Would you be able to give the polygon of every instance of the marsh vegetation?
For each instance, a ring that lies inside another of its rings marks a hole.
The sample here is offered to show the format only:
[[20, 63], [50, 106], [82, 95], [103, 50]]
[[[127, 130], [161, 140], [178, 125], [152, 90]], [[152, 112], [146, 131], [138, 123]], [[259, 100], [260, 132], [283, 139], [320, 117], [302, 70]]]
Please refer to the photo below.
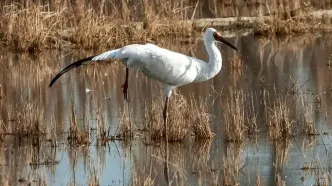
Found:
[[[7, 62], [1, 67], [1, 113], [0, 117], [2, 173], [7, 176], [2, 177], [5, 183], [36, 183], [47, 185], [51, 182], [73, 185], [86, 182], [79, 177], [86, 176], [90, 185], [95, 185], [113, 182], [117, 184], [124, 183], [135, 185], [157, 185], [165, 182], [164, 168], [166, 162], [170, 182], [177, 185], [190, 183], [231, 185], [245, 184], [249, 181], [261, 186], [271, 181], [280, 185], [291, 183], [309, 183], [326, 185], [330, 182], [328, 161], [329, 157], [321, 153], [311, 155], [314, 149], [329, 150], [330, 146], [329, 134], [331, 129], [329, 116], [330, 84], [320, 79], [330, 78], [331, 71], [327, 67], [330, 56], [327, 52], [331, 46], [326, 41], [331, 37], [327, 36], [310, 36], [277, 40], [257, 39], [253, 36], [238, 37], [232, 40], [244, 51], [248, 51], [247, 42], [254, 42], [249, 46], [262, 49], [247, 53], [247, 57], [236, 57], [226, 49], [224, 53], [224, 69], [216, 78], [208, 82], [186, 86], [177, 90], [171, 100], [171, 108], [169, 118], [169, 139], [168, 150], [165, 149], [162, 120], [163, 97], [159, 84], [137, 72], [130, 76], [129, 103], [123, 100], [121, 86], [124, 79], [124, 69], [117, 62], [92, 64], [87, 67], [83, 67], [66, 76], [52, 89], [46, 88], [50, 78], [63, 66], [82, 55], [75, 52], [57, 51], [42, 52], [38, 55], [9, 53], [2, 59]], [[204, 51], [199, 48], [203, 41], [197, 40], [187, 46], [174, 42], [172, 46], [163, 43], [166, 48], [172, 48], [181, 52], [203, 58]], [[296, 174], [299, 179], [288, 179], [289, 174]], [[14, 167], [19, 167], [22, 171], [14, 175]], [[119, 173], [112, 176], [104, 176], [115, 170]], [[290, 61], [284, 56], [292, 56], [295, 61]], [[70, 171], [65, 180], [62, 173]], [[50, 173], [51, 177], [45, 177], [44, 171]], [[323, 50], [313, 50], [313, 46], [319, 47]], [[88, 171], [80, 173], [81, 166]], [[312, 50], [313, 55], [308, 55], [307, 50]], [[318, 56], [311, 60], [306, 59], [313, 56]], [[12, 167], [11, 171], [6, 171], [7, 167]], [[270, 172], [262, 174], [264, 169]], [[274, 50], [264, 50], [268, 47]], [[299, 153], [304, 155], [299, 158]]]
[[[120, 46], [130, 43], [160, 42], [164, 38], [177, 38], [189, 43], [193, 37], [200, 35], [200, 31], [208, 26], [218, 27], [227, 30], [249, 29], [258, 35], [283, 35], [295, 33], [322, 30], [331, 32], [330, 26], [332, 14], [329, 10], [332, 3], [328, 0], [317, 1], [311, 0], [304, 2], [295, 0], [291, 1], [272, 0], [266, 1], [257, 0], [253, 1], [231, 1], [227, 2], [184, 0], [179, 1], [173, 0], [167, 0], [163, 3], [156, 0], [141, 0], [122, 1], [112, 0], [108, 1], [60, 0], [37, 1], [33, 2], [25, 0], [1, 1], [0, 20], [1, 47], [8, 47], [13, 50], [26, 51], [34, 53], [46, 48], [78, 48], [103, 50]], [[227, 19], [224, 17], [232, 17]]]

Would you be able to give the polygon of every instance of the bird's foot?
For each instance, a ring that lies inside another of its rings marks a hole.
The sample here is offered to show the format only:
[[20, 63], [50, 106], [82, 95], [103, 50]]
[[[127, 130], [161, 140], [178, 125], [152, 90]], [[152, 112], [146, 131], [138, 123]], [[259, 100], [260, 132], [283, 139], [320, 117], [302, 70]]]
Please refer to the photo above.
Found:
[[124, 97], [128, 102], [128, 84], [126, 81], [122, 86], [123, 90]]

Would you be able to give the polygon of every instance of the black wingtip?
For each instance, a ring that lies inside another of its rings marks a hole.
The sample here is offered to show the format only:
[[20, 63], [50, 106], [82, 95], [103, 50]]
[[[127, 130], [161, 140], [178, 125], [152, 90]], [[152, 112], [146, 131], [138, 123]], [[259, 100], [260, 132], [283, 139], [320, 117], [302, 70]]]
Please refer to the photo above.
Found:
[[49, 87], [53, 87], [52, 86], [56, 81], [59, 77], [60, 77], [65, 73], [72, 69], [80, 66], [84, 64], [84, 62], [92, 60], [95, 56], [92, 56], [85, 58], [77, 61], [69, 65], [59, 72], [51, 81], [49, 85]]

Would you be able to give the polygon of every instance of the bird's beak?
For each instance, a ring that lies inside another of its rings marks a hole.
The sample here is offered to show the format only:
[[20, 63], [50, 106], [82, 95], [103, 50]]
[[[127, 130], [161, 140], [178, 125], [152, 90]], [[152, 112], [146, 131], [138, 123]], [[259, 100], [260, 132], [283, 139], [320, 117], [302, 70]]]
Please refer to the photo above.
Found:
[[213, 34], [215, 40], [223, 43], [227, 45], [235, 50], [239, 52], [239, 50], [233, 45], [226, 40], [221, 36], [219, 32], [215, 32], [214, 35]]

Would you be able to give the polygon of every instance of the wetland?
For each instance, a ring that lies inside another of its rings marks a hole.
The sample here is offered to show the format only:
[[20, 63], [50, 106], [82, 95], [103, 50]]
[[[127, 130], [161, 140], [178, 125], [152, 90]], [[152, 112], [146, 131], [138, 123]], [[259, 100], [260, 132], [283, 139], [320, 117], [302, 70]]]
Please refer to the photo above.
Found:
[[[169, 141], [166, 146], [163, 137], [162, 111], [164, 96], [159, 83], [144, 76], [141, 72], [131, 71], [129, 78], [129, 102], [124, 99], [121, 87], [125, 79], [125, 67], [118, 61], [104, 61], [83, 66], [64, 75], [49, 89], [49, 82], [62, 68], [79, 59], [125, 44], [135, 42], [153, 42], [159, 46], [202, 59], [208, 59], [201, 36], [202, 31], [172, 26], [162, 32], [148, 27], [141, 32], [121, 31], [120, 25], [127, 21], [158, 23], [162, 21], [236, 16], [291, 15], [295, 6], [301, 14], [311, 10], [330, 9], [330, 1], [308, 1], [310, 6], [295, 2], [284, 4], [279, 1], [269, 1], [267, 5], [259, 1], [249, 1], [245, 4], [219, 3], [208, 1], [207, 5], [198, 1], [183, 1], [179, 4], [170, 0], [164, 5], [152, 0], [153, 6], [163, 6], [157, 13], [144, 1], [136, 5], [131, 1], [119, 3], [110, 0], [100, 4], [96, 1], [79, 6], [68, 6], [69, 1], [40, 1], [38, 6], [32, 6], [25, 0], [14, 2], [4, 1], [1, 24], [7, 26], [0, 29], [1, 42], [0, 59], [0, 180], [2, 185], [255, 185], [331, 185], [332, 140], [331, 136], [332, 72], [332, 35], [325, 30], [296, 33], [288, 26], [272, 25], [281, 30], [263, 27], [272, 34], [257, 34], [257, 30], [229, 30], [220, 27], [222, 35], [239, 49], [239, 54], [222, 44], [216, 44], [223, 56], [223, 70], [214, 78], [205, 82], [188, 85], [178, 88], [172, 97], [169, 110]], [[58, 30], [70, 25], [75, 29], [76, 36], [65, 37]], [[117, 22], [109, 28], [99, 26], [113, 16]], [[284, 13], [271, 13], [269, 7], [277, 5]], [[16, 21], [32, 17], [36, 18], [15, 26]], [[73, 7], [78, 12], [67, 20], [64, 15], [72, 14]], [[153, 19], [148, 16], [154, 13], [160, 17]], [[117, 9], [119, 14], [115, 15], [112, 10]], [[178, 34], [166, 34], [176, 30]], [[132, 16], [135, 11], [139, 17]], [[35, 24], [40, 26], [30, 27]]]

